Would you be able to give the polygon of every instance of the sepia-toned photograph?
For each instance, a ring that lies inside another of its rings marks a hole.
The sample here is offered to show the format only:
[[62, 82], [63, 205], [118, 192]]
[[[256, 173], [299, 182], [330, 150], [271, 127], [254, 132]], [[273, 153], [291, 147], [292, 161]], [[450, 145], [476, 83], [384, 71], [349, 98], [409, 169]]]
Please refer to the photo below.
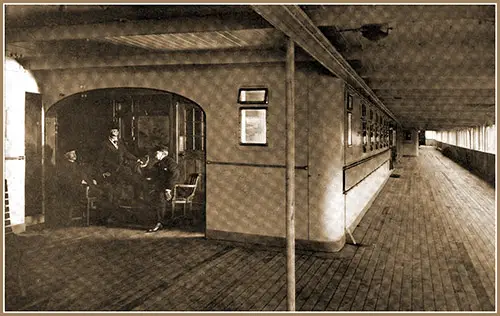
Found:
[[3, 3], [4, 59], [3, 77], [4, 183], [3, 312], [353, 312], [496, 312], [497, 284], [496, 141], [496, 4], [380, 4], [376, 3], [200, 4], [71, 4]]

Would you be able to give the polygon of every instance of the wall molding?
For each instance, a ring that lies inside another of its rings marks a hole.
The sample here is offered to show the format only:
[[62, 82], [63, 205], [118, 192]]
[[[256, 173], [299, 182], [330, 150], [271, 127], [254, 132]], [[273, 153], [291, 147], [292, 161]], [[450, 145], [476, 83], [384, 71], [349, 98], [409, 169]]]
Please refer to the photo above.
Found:
[[[259, 167], [266, 168], [286, 168], [286, 165], [272, 164], [261, 164], [253, 163], [235, 162], [231, 162], [211, 161], [207, 160], [206, 163], [208, 165], [212, 164], [215, 165], [219, 165], [240, 166]], [[298, 170], [308, 170], [308, 166], [304, 166], [296, 166], [295, 169]]]
[[384, 150], [368, 157], [366, 157], [362, 159], [351, 163], [343, 167], [343, 170], [347, 170], [364, 163], [368, 162], [368, 161], [373, 159], [391, 150], [391, 147], [389, 147]]

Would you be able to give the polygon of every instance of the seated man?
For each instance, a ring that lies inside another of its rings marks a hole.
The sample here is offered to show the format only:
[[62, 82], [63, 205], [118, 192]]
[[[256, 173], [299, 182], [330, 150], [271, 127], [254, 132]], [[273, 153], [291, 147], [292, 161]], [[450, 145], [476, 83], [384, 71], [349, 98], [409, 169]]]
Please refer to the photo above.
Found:
[[143, 173], [146, 177], [150, 178], [153, 189], [150, 194], [151, 203], [157, 212], [157, 223], [154, 228], [149, 229], [147, 232], [156, 232], [162, 229], [164, 225], [165, 217], [168, 205], [167, 201], [171, 200], [173, 187], [177, 182], [179, 177], [180, 171], [178, 166], [174, 159], [168, 157], [169, 152], [167, 146], [158, 146], [155, 151], [155, 155], [144, 169]]
[[91, 196], [97, 196], [104, 206], [100, 213], [102, 216], [107, 216], [108, 209], [105, 197], [105, 192], [97, 186], [96, 176], [92, 168], [87, 164], [81, 162], [78, 158], [76, 149], [70, 148], [64, 155], [65, 159], [61, 164], [60, 168], [58, 168], [56, 172], [57, 178], [57, 191], [60, 196], [59, 200], [64, 208], [67, 209], [77, 206], [84, 201], [85, 195], [85, 187], [89, 186], [89, 192]]

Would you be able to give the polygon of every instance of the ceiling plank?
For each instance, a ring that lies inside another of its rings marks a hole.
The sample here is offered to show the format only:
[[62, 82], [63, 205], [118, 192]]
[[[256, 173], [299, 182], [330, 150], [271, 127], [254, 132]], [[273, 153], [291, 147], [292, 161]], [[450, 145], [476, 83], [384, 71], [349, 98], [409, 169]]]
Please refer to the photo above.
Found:
[[25, 28], [9, 28], [5, 30], [5, 38], [7, 43], [19, 42], [40, 41], [70, 40], [75, 39], [96, 39], [108, 37], [179, 33], [206, 32], [253, 29], [272, 29], [267, 22], [254, 13], [250, 14], [246, 13], [236, 13], [231, 15], [219, 16], [189, 17], [182, 17], [158, 20], [146, 20], [73, 25], [64, 25], [48, 26]]
[[252, 8], [272, 25], [283, 32], [320, 63], [331, 72], [362, 92], [398, 123], [399, 121], [374, 93], [370, 88], [335, 48], [331, 43], [299, 7], [295, 5], [252, 5]]

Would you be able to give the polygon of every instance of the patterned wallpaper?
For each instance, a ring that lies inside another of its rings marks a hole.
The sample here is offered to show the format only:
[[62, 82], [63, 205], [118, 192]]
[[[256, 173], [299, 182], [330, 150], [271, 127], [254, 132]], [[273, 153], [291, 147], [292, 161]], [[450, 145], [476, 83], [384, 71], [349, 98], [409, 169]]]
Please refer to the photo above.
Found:
[[[206, 140], [207, 155], [206, 182], [206, 193], [207, 229], [270, 236], [285, 236], [285, 103], [285, 75], [284, 64], [242, 64], [229, 65], [168, 66], [40, 71], [35, 74], [40, 83], [46, 109], [63, 98], [83, 91], [102, 88], [133, 87], [156, 89], [176, 93], [193, 101], [202, 107], [206, 114], [207, 131]], [[344, 241], [344, 205], [342, 168], [344, 164], [344, 86], [341, 80], [322, 74], [308, 64], [298, 64], [296, 75], [296, 166], [309, 166], [308, 170], [296, 170], [296, 234], [299, 239], [338, 242], [339, 250]], [[236, 100], [239, 87], [269, 87], [269, 98], [267, 122], [269, 146], [265, 147], [239, 146], [239, 105]]]
[[342, 190], [342, 176], [344, 140], [343, 109], [343, 83], [338, 79], [329, 76], [314, 73], [309, 76], [309, 97], [310, 113], [309, 124], [310, 130], [309, 134], [310, 154], [309, 202], [310, 216], [310, 240], [335, 241], [343, 245], [344, 231], [344, 200]]

